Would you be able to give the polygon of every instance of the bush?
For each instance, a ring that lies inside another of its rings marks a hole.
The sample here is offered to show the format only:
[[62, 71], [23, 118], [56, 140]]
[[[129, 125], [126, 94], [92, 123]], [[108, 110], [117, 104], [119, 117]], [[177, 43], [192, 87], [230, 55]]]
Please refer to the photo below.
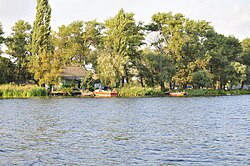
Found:
[[62, 87], [60, 91], [64, 94], [70, 96], [72, 95], [72, 90], [69, 86], [68, 88], [66, 87], [63, 88]]
[[39, 87], [35, 87], [33, 88], [28, 91], [27, 92], [27, 97], [38, 97], [47, 96], [47, 92], [45, 88]]
[[164, 94], [159, 90], [161, 89], [156, 89], [144, 87], [130, 86], [126, 86], [124, 87], [123, 87], [117, 90], [118, 91], [118, 95], [121, 97], [125, 97], [140, 96], [159, 96]]
[[205, 70], [202, 70], [198, 71], [194, 73], [193, 72], [192, 79], [194, 86], [199, 88], [202, 87], [208, 87], [212, 82], [212, 74], [208, 72], [210, 71]]

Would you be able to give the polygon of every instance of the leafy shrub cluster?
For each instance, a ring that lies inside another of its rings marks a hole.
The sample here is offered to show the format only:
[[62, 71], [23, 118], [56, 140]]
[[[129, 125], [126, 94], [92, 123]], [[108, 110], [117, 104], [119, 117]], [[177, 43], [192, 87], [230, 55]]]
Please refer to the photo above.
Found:
[[126, 97], [143, 96], [160, 96], [165, 94], [161, 92], [160, 89], [156, 89], [145, 87], [130, 86], [126, 86], [124, 87], [123, 87], [119, 89], [118, 90], [118, 95], [121, 97]]

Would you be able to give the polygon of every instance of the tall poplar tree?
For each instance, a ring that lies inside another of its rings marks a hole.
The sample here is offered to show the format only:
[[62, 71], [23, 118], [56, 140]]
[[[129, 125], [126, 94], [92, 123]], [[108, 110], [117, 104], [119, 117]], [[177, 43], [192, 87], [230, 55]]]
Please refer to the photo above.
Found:
[[51, 8], [49, 4], [48, 0], [37, 0], [36, 15], [36, 19], [34, 22], [32, 37], [31, 49], [32, 57], [30, 63], [30, 67], [31, 71], [34, 75], [34, 79], [37, 80], [40, 85], [48, 84], [52, 84], [51, 75], [51, 64], [53, 61], [53, 48], [51, 42], [51, 28], [50, 24], [51, 16]]
[[[140, 33], [141, 28], [140, 23], [138, 26], [134, 18], [134, 13], [126, 13], [122, 8], [115, 17], [110, 18], [106, 20], [104, 25], [106, 29], [104, 37], [104, 49], [100, 56], [97, 58], [98, 69], [101, 80], [108, 80], [103, 82], [114, 87], [114, 82], [115, 81], [111, 81], [115, 78], [116, 86], [123, 86], [126, 80], [127, 84], [129, 82], [129, 78], [131, 74], [129, 73], [130, 67], [129, 65], [138, 54], [138, 48], [142, 45], [142, 41], [144, 38], [142, 33]], [[103, 71], [109, 66], [110, 71]], [[109, 82], [113, 82], [113, 83], [107, 83]]]
[[45, 51], [46, 53], [51, 52], [51, 40], [50, 42], [51, 36], [50, 37], [51, 29], [50, 25], [51, 15], [51, 9], [48, 0], [37, 0], [36, 15], [36, 19], [34, 22], [33, 30], [32, 35], [32, 55], [37, 56], [41, 53]]

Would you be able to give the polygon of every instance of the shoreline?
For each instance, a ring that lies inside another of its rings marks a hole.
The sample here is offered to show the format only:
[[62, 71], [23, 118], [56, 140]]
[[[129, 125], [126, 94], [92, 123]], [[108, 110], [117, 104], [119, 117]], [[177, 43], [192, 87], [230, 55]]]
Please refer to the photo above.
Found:
[[[161, 92], [159, 88], [138, 87], [134, 86], [135, 87], [128, 87], [118, 88], [117, 90], [118, 96], [116, 97], [132, 97], [186, 97], [200, 97], [221, 96], [244, 95], [248, 95], [250, 94], [250, 90], [237, 89], [235, 90], [227, 90], [205, 89], [199, 89], [177, 90], [172, 90], [164, 92]], [[2, 85], [4, 86], [0, 86], [0, 99], [9, 99], [14, 98], [12, 99], [23, 98], [23, 99], [30, 98], [42, 97], [44, 98], [49, 97], [47, 98], [60, 97], [71, 97], [92, 98], [96, 97], [93, 95], [89, 95], [89, 94], [93, 94], [92, 92], [82, 91], [77, 91], [71, 90], [63, 91], [57, 95], [55, 95], [56, 91], [53, 93], [48, 93], [48, 91], [43, 87], [41, 87], [33, 85], [22, 86], [14, 85]], [[184, 93], [187, 95], [179, 96], [171, 96], [170, 93]]]
[[179, 98], [198, 97], [210, 97], [229, 96], [235, 96], [246, 95], [250, 95], [250, 91], [248, 90], [238, 90], [230, 91], [214, 90], [212, 91], [216, 93], [209, 93], [211, 91], [208, 91], [208, 92], [204, 90], [202, 94], [200, 93], [200, 89], [198, 94], [193, 92], [196, 92], [196, 90], [189, 90], [185, 92], [187, 92], [187, 95], [183, 96], [171, 96], [167, 94], [149, 95], [127, 95], [119, 95], [119, 92], [117, 97], [100, 97], [92, 96], [74, 95], [76, 96], [68, 95], [62, 95], [56, 96], [52, 95], [38, 96], [25, 96], [27, 97], [19, 96], [14, 96], [4, 97], [0, 96], [0, 99], [29, 99], [42, 98], [46, 99], [55, 98], [59, 99], [62, 98], [139, 98], [150, 97], [148, 98], [155, 97], [164, 97]]

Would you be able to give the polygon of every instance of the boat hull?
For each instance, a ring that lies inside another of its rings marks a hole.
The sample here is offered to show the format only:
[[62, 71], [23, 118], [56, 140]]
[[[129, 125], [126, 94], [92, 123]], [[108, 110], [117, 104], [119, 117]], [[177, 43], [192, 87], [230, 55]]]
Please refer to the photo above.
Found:
[[118, 96], [117, 92], [110, 92], [103, 91], [99, 92], [94, 92], [94, 95], [97, 97], [117, 97]]
[[171, 92], [170, 91], [169, 96], [173, 96], [177, 97], [186, 96], [188, 94], [185, 92]]

